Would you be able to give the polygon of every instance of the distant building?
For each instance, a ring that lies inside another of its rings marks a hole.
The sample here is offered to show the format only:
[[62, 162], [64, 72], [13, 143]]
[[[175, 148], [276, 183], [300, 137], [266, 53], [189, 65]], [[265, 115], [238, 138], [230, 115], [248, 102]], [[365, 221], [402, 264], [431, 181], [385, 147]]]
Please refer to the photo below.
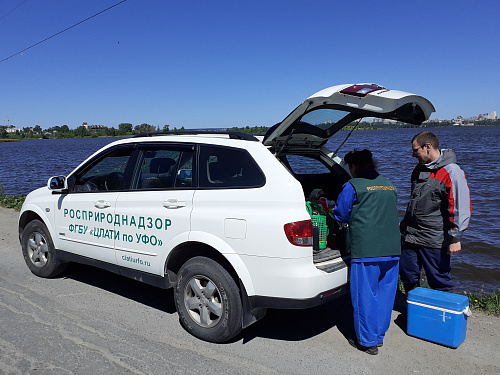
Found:
[[83, 122], [82, 125], [83, 126], [84, 126], [87, 131], [95, 131], [105, 129], [107, 129], [107, 127], [103, 125], [88, 125], [87, 122]]
[[368, 120], [365, 122], [376, 124], [393, 124], [397, 123], [397, 121], [388, 119], [374, 118], [370, 120]]
[[19, 129], [13, 126], [6, 128], [6, 133], [14, 133], [19, 132], [22, 130], [20, 129]]
[[490, 114], [490, 119], [495, 120], [497, 117], [496, 111], [492, 111]]
[[454, 121], [453, 119], [453, 125], [455, 126], [459, 126], [463, 125], [463, 120], [464, 120], [462, 116], [458, 116]]

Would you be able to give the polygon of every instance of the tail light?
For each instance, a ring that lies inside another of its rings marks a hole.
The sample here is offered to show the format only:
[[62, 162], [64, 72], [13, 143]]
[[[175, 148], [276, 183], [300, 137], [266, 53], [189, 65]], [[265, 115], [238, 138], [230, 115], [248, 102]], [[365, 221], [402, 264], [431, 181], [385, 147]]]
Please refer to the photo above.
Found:
[[306, 221], [294, 222], [285, 224], [284, 227], [285, 234], [291, 244], [298, 246], [313, 246], [313, 228], [311, 220], [304, 220]]

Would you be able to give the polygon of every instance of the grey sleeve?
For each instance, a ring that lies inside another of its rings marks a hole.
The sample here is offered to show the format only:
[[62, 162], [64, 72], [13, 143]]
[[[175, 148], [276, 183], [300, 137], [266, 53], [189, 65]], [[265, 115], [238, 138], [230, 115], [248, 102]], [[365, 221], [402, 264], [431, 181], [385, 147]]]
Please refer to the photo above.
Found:
[[471, 207], [470, 192], [465, 174], [461, 168], [456, 164], [451, 164], [445, 167], [449, 175], [449, 180], [446, 185], [450, 184], [449, 197], [449, 204], [450, 218], [453, 224], [453, 228], [449, 229], [448, 234], [453, 237], [461, 240], [463, 233], [468, 227], [471, 214]]

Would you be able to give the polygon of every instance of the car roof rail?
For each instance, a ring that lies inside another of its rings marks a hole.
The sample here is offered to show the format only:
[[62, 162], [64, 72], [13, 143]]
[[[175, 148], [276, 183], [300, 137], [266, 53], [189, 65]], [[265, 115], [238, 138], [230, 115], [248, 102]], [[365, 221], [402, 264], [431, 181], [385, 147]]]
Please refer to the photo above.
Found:
[[260, 142], [254, 135], [246, 133], [241, 132], [227, 131], [198, 131], [194, 130], [192, 131], [178, 131], [158, 132], [142, 133], [134, 135], [134, 138], [147, 137], [159, 136], [164, 135], [188, 135], [211, 134], [216, 135], [224, 134], [228, 135], [230, 139], [238, 139], [242, 140], [255, 141]]

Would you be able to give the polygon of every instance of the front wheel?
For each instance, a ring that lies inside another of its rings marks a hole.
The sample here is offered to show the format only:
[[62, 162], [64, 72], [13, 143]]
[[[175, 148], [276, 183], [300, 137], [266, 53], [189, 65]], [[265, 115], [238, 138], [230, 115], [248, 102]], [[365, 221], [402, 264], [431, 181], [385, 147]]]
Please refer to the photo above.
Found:
[[242, 330], [242, 305], [238, 287], [227, 271], [219, 264], [211, 259], [203, 257], [195, 257], [186, 262], [180, 269], [175, 289], [175, 301], [180, 321], [184, 328], [196, 337], [206, 341], [219, 343], [227, 341], [237, 335]]
[[67, 264], [60, 262], [57, 258], [56, 252], [50, 235], [46, 226], [40, 220], [32, 220], [24, 229], [22, 235], [22, 248], [23, 256], [28, 267], [32, 273], [38, 276], [47, 278], [57, 276], [65, 270]]

